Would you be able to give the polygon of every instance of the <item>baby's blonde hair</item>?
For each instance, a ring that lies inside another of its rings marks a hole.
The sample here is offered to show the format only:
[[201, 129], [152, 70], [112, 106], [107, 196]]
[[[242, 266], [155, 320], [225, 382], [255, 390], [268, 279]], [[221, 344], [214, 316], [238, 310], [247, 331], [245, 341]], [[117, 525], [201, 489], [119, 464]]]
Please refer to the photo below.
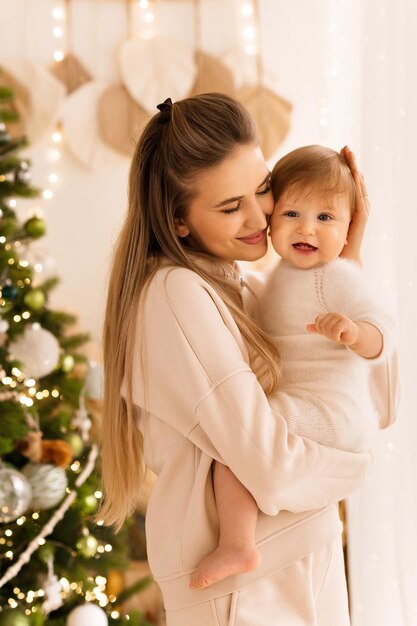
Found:
[[271, 176], [271, 187], [276, 203], [282, 195], [291, 188], [301, 187], [315, 193], [329, 194], [348, 193], [350, 209], [353, 214], [356, 202], [356, 192], [353, 178], [347, 162], [341, 154], [329, 148], [319, 145], [309, 145], [294, 150], [282, 157], [273, 168]]

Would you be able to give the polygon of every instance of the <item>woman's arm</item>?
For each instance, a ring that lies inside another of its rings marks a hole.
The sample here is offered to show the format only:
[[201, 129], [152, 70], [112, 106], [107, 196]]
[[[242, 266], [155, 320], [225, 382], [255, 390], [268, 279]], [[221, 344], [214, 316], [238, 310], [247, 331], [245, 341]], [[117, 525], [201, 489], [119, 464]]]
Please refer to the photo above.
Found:
[[[176, 269], [159, 279], [159, 283], [149, 290], [143, 317], [140, 324], [143, 344], [136, 349], [145, 356], [145, 371], [140, 369], [141, 358], [137, 359], [134, 369], [134, 401], [189, 439], [208, 456], [227, 465], [250, 492], [264, 513], [273, 515], [282, 509], [301, 511], [319, 508], [345, 498], [363, 483], [370, 461], [369, 454], [352, 453], [331, 449], [288, 432], [286, 419], [273, 413], [264, 392], [243, 355], [242, 340], [234, 322], [218, 295], [194, 273], [184, 269]], [[144, 380], [148, 381], [145, 392]]]
[[201, 449], [229, 467], [254, 498], [260, 510], [269, 515], [275, 515], [281, 510], [299, 512], [327, 506], [348, 496], [363, 483], [371, 460], [371, 455], [343, 451], [327, 447], [289, 432], [286, 420], [277, 413], [271, 414], [271, 409], [254, 374], [249, 371], [235, 374], [222, 383], [201, 402], [196, 411], [198, 422], [188, 436]]
[[370, 204], [363, 175], [358, 170], [354, 154], [347, 145], [340, 151], [345, 159], [352, 173], [356, 189], [356, 204], [354, 213], [349, 228], [347, 240], [347, 244], [344, 248], [340, 256], [353, 260], [359, 263], [361, 262], [361, 258], [360, 254], [362, 241], [364, 236], [366, 226], [370, 211]]

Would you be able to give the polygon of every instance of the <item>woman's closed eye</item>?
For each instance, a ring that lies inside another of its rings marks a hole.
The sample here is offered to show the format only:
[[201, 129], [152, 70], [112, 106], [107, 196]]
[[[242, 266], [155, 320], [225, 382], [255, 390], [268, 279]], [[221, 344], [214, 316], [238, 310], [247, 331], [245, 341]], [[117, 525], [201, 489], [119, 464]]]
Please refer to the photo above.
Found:
[[267, 182], [265, 187], [261, 189], [256, 192], [256, 195], [265, 195], [271, 191], [271, 187], [269, 183], [270, 182]]
[[231, 207], [223, 210], [222, 211], [223, 214], [228, 215], [232, 214], [238, 211], [241, 207], [241, 202], [239, 202], [235, 207]]

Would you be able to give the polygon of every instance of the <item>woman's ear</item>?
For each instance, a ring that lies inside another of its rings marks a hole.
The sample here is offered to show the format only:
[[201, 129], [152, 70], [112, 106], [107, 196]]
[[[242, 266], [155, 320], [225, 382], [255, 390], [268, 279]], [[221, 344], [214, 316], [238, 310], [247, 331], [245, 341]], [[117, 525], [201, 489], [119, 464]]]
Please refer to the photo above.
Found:
[[190, 232], [188, 227], [182, 218], [176, 218], [174, 221], [174, 225], [176, 234], [180, 237], [183, 238], [187, 237], [190, 233]]

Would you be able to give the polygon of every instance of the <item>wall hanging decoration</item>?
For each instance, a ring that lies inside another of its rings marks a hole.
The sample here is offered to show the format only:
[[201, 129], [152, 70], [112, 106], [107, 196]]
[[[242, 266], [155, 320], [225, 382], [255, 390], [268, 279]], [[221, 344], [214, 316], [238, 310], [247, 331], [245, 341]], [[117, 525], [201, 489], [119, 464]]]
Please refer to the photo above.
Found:
[[[98, 126], [101, 139], [110, 147], [117, 152], [130, 158], [133, 154], [137, 140], [152, 115], [147, 110], [133, 98], [127, 87], [121, 83], [108, 86], [103, 92], [98, 103]], [[124, 0], [125, 4], [126, 28], [126, 34], [127, 40], [133, 38], [134, 34], [132, 7], [130, 0]], [[154, 13], [150, 11], [148, 4], [146, 8], [147, 12], [143, 18], [147, 15], [152, 16], [152, 24], [154, 20]], [[148, 25], [146, 31], [141, 33], [143, 35], [152, 36]], [[142, 20], [149, 24], [149, 17], [147, 22]]]
[[202, 33], [203, 23], [201, 9], [201, 0], [193, 0], [194, 24], [194, 62], [196, 70], [196, 77], [192, 88], [188, 95], [196, 95], [200, 93], [213, 92], [220, 92], [232, 96], [235, 91], [235, 81], [232, 71], [219, 59], [212, 55], [202, 50]]
[[98, 103], [98, 125], [100, 136], [107, 145], [116, 151], [128, 157], [132, 157], [137, 139], [142, 132], [151, 115], [132, 98], [125, 86], [116, 84], [105, 89], [102, 93]]
[[[230, 49], [219, 58], [203, 48], [202, 41], [203, 18], [202, 14], [203, 0], [191, 0], [188, 5], [193, 12], [193, 43], [163, 35], [158, 27], [155, 2], [148, 0], [111, 0], [117, 4], [125, 3], [126, 31], [119, 49], [117, 62], [121, 81], [112, 83], [95, 79], [74, 50], [74, 36], [73, 19], [77, 4], [76, 0], [63, 0], [53, 11], [55, 22], [53, 34], [60, 42], [53, 55], [54, 61], [48, 70], [27, 59], [8, 61], [4, 67], [6, 78], [13, 80], [18, 97], [16, 104], [21, 115], [21, 124], [32, 142], [37, 140], [59, 120], [60, 126], [55, 128], [54, 137], [65, 131], [65, 145], [76, 160], [87, 169], [96, 170], [113, 165], [118, 155], [131, 158], [141, 132], [155, 111], [156, 104], [169, 96], [174, 102], [187, 96], [216, 91], [235, 96], [246, 105], [257, 123], [261, 147], [266, 158], [270, 158], [277, 150], [288, 132], [292, 106], [267, 83], [262, 59], [261, 40], [260, 0], [241, 0], [237, 2], [239, 26], [242, 38], [240, 44], [231, 36]], [[94, 28], [96, 33], [102, 32], [103, 26], [100, 22], [103, 0], [95, 0]], [[97, 44], [98, 55], [102, 55], [103, 47]], [[59, 159], [59, 152], [55, 146], [54, 153]], [[157, 6], [162, 12], [163, 2]]]
[[108, 87], [108, 83], [97, 80], [91, 80], [71, 93], [67, 98], [63, 107], [62, 116], [62, 123], [65, 130], [66, 146], [77, 161], [89, 170], [96, 170], [108, 166], [118, 157], [103, 141], [100, 133], [98, 112], [100, 99]]
[[55, 78], [48, 70], [41, 65], [31, 60], [26, 59], [10, 59], [2, 62], [2, 69], [6, 72], [29, 93], [29, 107], [19, 111], [25, 129], [25, 133], [31, 143], [39, 141], [45, 133], [51, 130], [56, 122], [67, 91], [62, 83]]

